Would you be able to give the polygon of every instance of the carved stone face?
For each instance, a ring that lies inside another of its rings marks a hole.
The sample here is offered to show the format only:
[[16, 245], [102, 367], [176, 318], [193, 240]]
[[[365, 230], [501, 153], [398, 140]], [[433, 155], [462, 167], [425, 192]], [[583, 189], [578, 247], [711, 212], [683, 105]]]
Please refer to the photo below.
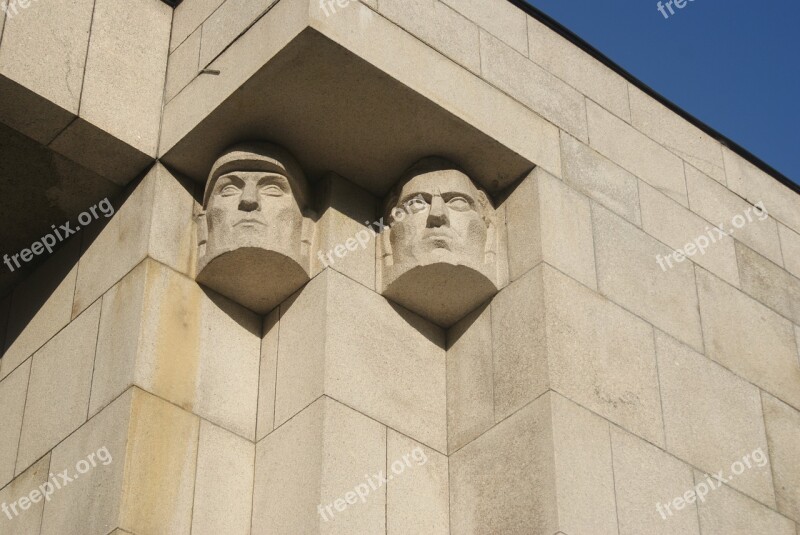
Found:
[[198, 282], [257, 312], [266, 313], [309, 280], [310, 263], [309, 250], [313, 235], [313, 218], [307, 207], [308, 187], [304, 174], [293, 158], [284, 149], [264, 143], [251, 143], [234, 147], [225, 152], [212, 166], [203, 201], [204, 210], [199, 219]]
[[243, 247], [255, 247], [279, 252], [300, 261], [303, 214], [286, 176], [273, 171], [239, 171], [234, 169], [218, 178], [210, 195], [206, 215], [208, 227], [208, 239], [206, 254], [212, 256]]
[[487, 195], [475, 185], [467, 175], [448, 162], [439, 158], [426, 158], [410, 168], [390, 196], [387, 208], [388, 226], [382, 239], [381, 290], [383, 295], [441, 326], [448, 327], [481, 304], [497, 292], [500, 281], [497, 258], [498, 238], [495, 222], [495, 212]]
[[467, 265], [480, 270], [483, 266], [487, 239], [487, 226], [481, 214], [482, 209], [479, 199], [480, 193], [465, 173], [452, 169], [424, 173], [414, 177], [403, 186], [391, 222], [390, 242], [395, 267], [425, 265], [439, 262]]

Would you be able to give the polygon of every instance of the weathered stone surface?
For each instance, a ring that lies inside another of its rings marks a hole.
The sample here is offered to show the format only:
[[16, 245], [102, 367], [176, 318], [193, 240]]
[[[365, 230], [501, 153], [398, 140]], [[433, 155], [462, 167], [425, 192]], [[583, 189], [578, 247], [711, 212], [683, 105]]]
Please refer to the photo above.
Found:
[[[10, 293], [0, 300], [0, 346], [4, 354], [6, 348], [5, 341], [9, 316], [9, 312], [11, 296]], [[0, 362], [0, 368], [3, 366]], [[2, 377], [1, 373], [0, 377]]]
[[447, 331], [447, 403], [448, 453], [455, 451], [480, 435], [494, 425], [494, 375], [492, 339], [491, 307], [485, 306], [473, 312]]
[[638, 186], [636, 177], [568, 134], [561, 132], [561, 145], [564, 181], [571, 186], [637, 226], [641, 226]]
[[373, 233], [381, 229], [379, 224], [386, 224], [383, 214], [377, 215], [377, 200], [368, 192], [335, 174], [330, 174], [325, 177], [323, 184], [319, 186], [320, 212], [316, 227], [316, 237], [318, 250], [312, 254], [312, 273], [316, 273], [328, 266], [371, 289], [375, 289], [376, 273], [375, 263], [377, 236]]
[[79, 238], [66, 244], [14, 290], [11, 297], [8, 323], [5, 340], [5, 351], [0, 362], [0, 377], [6, 376], [69, 323], [70, 319], [77, 271], [76, 266], [80, 245]]
[[446, 4], [490, 33], [521, 53], [527, 55], [528, 51], [528, 42], [525, 13], [512, 4], [503, 0], [441, 0]]
[[778, 228], [782, 252], [785, 268], [796, 277], [800, 277], [800, 235], [782, 224], [778, 223]]
[[[726, 232], [734, 230], [733, 235], [735, 239], [742, 242], [778, 264], [782, 264], [781, 246], [778, 235], [776, 221], [769, 217], [753, 216], [753, 221], [747, 222], [742, 228], [734, 229], [732, 225], [733, 218], [751, 211], [751, 216], [754, 207], [723, 186], [691, 166], [687, 164], [686, 169], [687, 185], [691, 210], [721, 229]], [[764, 208], [768, 213], [771, 207], [765, 204]]]
[[673, 251], [622, 219], [594, 203], [592, 207], [595, 230], [595, 244], [599, 292], [698, 350], [702, 350], [703, 343], [692, 264], [688, 262], [678, 263], [674, 260], [671, 269], [664, 259], [662, 268], [657, 259], [669, 256]]
[[553, 442], [552, 446], [559, 524], [559, 529], [565, 533], [591, 533], [599, 535], [618, 533], [611, 442], [608, 422], [570, 400], [552, 391], [549, 395], [552, 410]]
[[701, 171], [721, 183], [725, 185], [725, 167], [723, 163], [722, 150], [720, 143], [633, 85], [629, 84], [631, 124], [636, 128], [657, 142], [663, 145]]
[[203, 68], [218, 56], [221, 52], [256, 20], [272, 6], [271, 0], [226, 0], [202, 23], [202, 43], [200, 53], [200, 67]]
[[386, 534], [391, 535], [449, 535], [449, 492], [448, 457], [388, 428], [386, 452], [387, 477], [391, 478], [386, 489]]
[[275, 394], [274, 425], [279, 426], [324, 394], [326, 386], [327, 323], [329, 319], [327, 308], [331, 270], [327, 270], [319, 274], [297, 293], [280, 305], [280, 331], [282, 331], [278, 348]]
[[628, 85], [625, 79], [555, 32], [530, 16], [527, 16], [528, 32], [529, 56], [531, 60], [573, 87], [622, 119], [629, 121], [631, 113], [628, 100]]
[[693, 502], [676, 510], [672, 502], [694, 488], [693, 472], [691, 467], [641, 439], [612, 426], [611, 431], [613, 454], [614, 479], [618, 509], [620, 535], [635, 535], [642, 533], [657, 535], [700, 535], [696, 506]]
[[0, 489], [14, 478], [20, 435], [22, 428], [26, 397], [32, 359], [28, 359], [0, 382], [0, 428], [3, 432], [0, 436]]
[[78, 117], [67, 126], [59, 131], [58, 136], [48, 145], [51, 149], [118, 186], [125, 186], [138, 177], [153, 163], [153, 156], [145, 153], [82, 117]]
[[[376, 474], [387, 474], [386, 428], [373, 420], [327, 397], [323, 396], [265, 438], [257, 445], [253, 512], [253, 533], [268, 533], [292, 535], [298, 533], [340, 534], [363, 533], [383, 533], [386, 529], [386, 487], [379, 485]], [[369, 489], [363, 501], [353, 492], [358, 484]]]
[[51, 101], [26, 87], [4, 76], [0, 76], [0, 87], [3, 91], [4, 97], [0, 102], [0, 117], [3, 125], [24, 136], [31, 141], [43, 144], [50, 143], [74, 118], [74, 113], [65, 110]]
[[188, 38], [225, 0], [194, 0], [196, 1], [183, 2], [174, 9], [171, 35], [170, 52], [172, 52]]
[[[754, 500], [724, 485], [709, 493], [706, 501], [699, 504], [698, 509], [701, 532], [705, 535], [748, 535], [758, 533], [781, 535], [792, 535], [795, 527], [791, 521]], [[695, 471], [695, 482], [705, 481], [705, 474]]]
[[500, 293], [492, 303], [493, 342], [495, 389], [495, 419], [500, 421], [551, 388], [656, 444], [663, 444], [663, 439], [652, 328], [646, 323], [554, 269], [544, 266], [533, 270]]
[[797, 357], [796, 347], [793, 341], [793, 328], [790, 322], [748, 296], [718, 279], [704, 270], [697, 268], [698, 293], [704, 331], [706, 354], [712, 359], [749, 381], [796, 408], [800, 408], [800, 368]]
[[18, 457], [16, 465], [16, 474], [20, 473], [85, 422], [87, 418], [88, 407], [100, 309], [100, 303], [96, 303], [47, 343], [33, 356]]
[[255, 444], [205, 421], [200, 421], [196, 479], [195, 483], [191, 533], [195, 535], [216, 535], [220, 533], [235, 535], [250, 535], [254, 468]]
[[[45, 503], [40, 494], [38, 503], [30, 502], [30, 492], [37, 489], [47, 481], [50, 464], [50, 454], [43, 457], [20, 475], [12, 482], [0, 490], [0, 504], [7, 505], [9, 513], [0, 514], [0, 532], [11, 534], [39, 534], [42, 523], [42, 513]], [[27, 507], [22, 508], [20, 500], [23, 496], [28, 498]], [[12, 503], [16, 509], [11, 508]]]
[[[551, 268], [545, 268], [544, 275], [546, 314], [547, 365], [553, 390], [657, 445], [664, 444], [660, 401], [652, 327], [648, 324], [599, 295]], [[533, 353], [533, 358], [541, 360], [541, 354]], [[535, 352], [535, 346], [527, 350]]]
[[[436, 0], [385, 0], [378, 3], [378, 11], [383, 15], [444, 54], [473, 72], [481, 73], [481, 61], [479, 51], [479, 27], [444, 3]], [[448, 28], [448, 32], [442, 32], [441, 28]]]
[[135, 380], [136, 384], [241, 436], [254, 440], [256, 423], [261, 320], [258, 316], [212, 293], [206, 295], [193, 281], [155, 263], [151, 263], [148, 267], [140, 345]]
[[[644, 231], [676, 250], [680, 250], [687, 255], [694, 252], [693, 256], [689, 256], [690, 260], [707, 269], [734, 286], [739, 286], [739, 272], [737, 266], [737, 257], [733, 239], [727, 236], [721, 238], [709, 231], [710, 223], [645, 183], [640, 183], [639, 190], [642, 214], [642, 227]], [[676, 262], [673, 256], [672, 261]]]
[[786, 317], [796, 324], [800, 324], [800, 280], [780, 267], [749, 248], [737, 242], [736, 251], [742, 282], [742, 290], [762, 303]]
[[597, 288], [590, 203], [587, 199], [542, 169], [537, 168], [519, 184], [504, 203], [507, 224], [510, 274], [513, 281], [542, 261], [546, 262], [593, 289]]
[[104, 304], [104, 317], [100, 333], [94, 377], [92, 410], [97, 410], [133, 383], [252, 441], [255, 437], [258, 390], [261, 318], [213, 293], [205, 294], [193, 281], [151, 260], [147, 260], [142, 267], [136, 269], [108, 294]]
[[81, 117], [149, 156], [156, 156], [171, 25], [172, 9], [164, 3], [152, 0], [138, 0], [121, 3], [111, 0], [96, 0], [94, 4], [93, 24], [86, 60], [86, 69], [81, 96], [80, 111]]
[[800, 365], [800, 326], [795, 326], [795, 332], [797, 344], [798, 352], [798, 365]]
[[[134, 393], [135, 389], [130, 389], [120, 396], [53, 450], [50, 473], [56, 474], [56, 467], [60, 471], [67, 470], [70, 476], [74, 474], [76, 463], [104, 447], [112, 461], [105, 466], [101, 462], [83, 477], [56, 491], [47, 505], [43, 519], [42, 535], [60, 535], [67, 534], [96, 535], [105, 534], [119, 525], [123, 508], [122, 497], [126, 493], [125, 482], [127, 443], [136, 439], [130, 435], [133, 400], [147, 394]], [[152, 460], [159, 463], [166, 462], [163, 456], [169, 449], [169, 445], [165, 443]], [[164, 479], [159, 481], [167, 485], [172, 483], [164, 473]], [[172, 475], [179, 476], [173, 470], [169, 470]]]
[[100, 463], [85, 475], [56, 493], [46, 507], [42, 533], [48, 535], [102, 535], [117, 527], [128, 533], [164, 533], [188, 535], [191, 528], [192, 500], [196, 467], [199, 419], [169, 403], [136, 388], [131, 388], [56, 448], [53, 453], [51, 470], [73, 472], [77, 462], [104, 447], [113, 461], [105, 465]]
[[797, 461], [800, 457], [800, 412], [787, 405], [766, 393], [762, 393], [761, 397], [763, 405], [764, 417], [777, 505], [777, 509], [786, 516], [800, 522], [800, 465]]
[[587, 106], [590, 146], [611, 160], [665, 194], [684, 205], [688, 205], [683, 165], [680, 158], [591, 101], [587, 101]]
[[579, 139], [588, 141], [585, 97], [577, 91], [498, 39], [483, 30], [481, 36], [481, 74], [488, 81], [517, 99], [531, 109]]
[[176, 178], [160, 164], [156, 164], [117, 209], [114, 215], [101, 230], [89, 229], [96, 235], [81, 256], [75, 288], [75, 298], [72, 311], [73, 317], [78, 314], [115, 284], [141, 261], [148, 256], [182, 273], [191, 274], [193, 269], [194, 251], [194, 230], [191, 222], [193, 199], [187, 184]]
[[89, 409], [89, 417], [96, 414], [115, 399], [134, 382], [141, 337], [141, 327], [146, 311], [144, 307], [144, 291], [149, 263], [145, 261], [138, 265], [103, 296], [93, 373]]
[[201, 38], [200, 40], [201, 29], [197, 28], [180, 46], [170, 53], [168, 62], [165, 92], [165, 101], [169, 101], [187, 85], [199, 73], [199, 61]]
[[256, 440], [259, 441], [274, 429], [278, 349], [280, 326], [279, 322], [280, 310], [277, 308], [264, 318], [262, 331], [261, 348], [261, 358], [259, 374], [259, 384], [257, 418]]
[[321, 395], [325, 394], [438, 451], [447, 452], [445, 345], [444, 331], [388, 301], [330, 268], [316, 277], [295, 296], [282, 305], [277, 377], [276, 426], [282, 424]]
[[757, 168], [757, 167], [729, 149], [725, 148], [723, 152], [727, 177], [727, 184], [730, 189], [754, 205], [762, 201], [766, 208], [771, 214], [796, 232], [800, 232], [800, 196], [771, 176]]
[[[120, 527], [132, 533], [155, 533], [163, 531], [178, 535], [190, 533], [193, 485], [196, 466], [198, 437], [200, 420], [195, 416], [153, 396], [135, 389], [133, 397], [127, 450], [125, 484], [122, 500], [124, 507], [121, 512]], [[154, 451], [159, 453], [154, 459]]]
[[545, 305], [542, 266], [532, 270], [501, 291], [491, 302], [492, 340], [494, 363], [494, 416], [496, 421], [500, 421], [542, 394], [549, 388], [547, 352], [545, 333]]
[[[550, 396], [543, 396], [514, 414], [454, 454], [450, 458], [450, 513], [452, 533], [556, 533], [558, 524], [555, 479], [552, 453], [553, 443], [553, 430]], [[515, 469], [524, 466], [524, 470]]]
[[730, 481], [730, 485], [762, 502], [774, 507], [775, 497], [769, 466], [753, 466], [739, 475], [732, 473], [732, 464], [759, 449], [766, 454], [767, 444], [758, 389], [717, 364], [662, 333], [657, 331], [656, 338], [667, 448], [678, 457], [710, 473], [724, 472], [723, 476]]
[[[611, 534], [617, 532], [610, 440], [607, 422], [555, 393], [548, 393], [533, 402], [451, 456], [450, 461], [451, 533], [553, 533], [558, 532]], [[593, 473], [591, 478], [584, 477], [587, 472]], [[523, 466], [524, 470], [514, 469]]]
[[[12, 14], [5, 22], [0, 50], [0, 73], [43, 97], [72, 114], [77, 114], [81, 95], [92, 14], [94, 2], [90, 0], [79, 0], [72, 2], [60, 3], [56, 6], [33, 2], [23, 9], [19, 3], [9, 5]], [[22, 131], [26, 134], [36, 132], [27, 128]], [[38, 140], [46, 144], [51, 138]]]
[[540, 202], [538, 177], [547, 173], [535, 171], [526, 177], [511, 191], [503, 202], [501, 208], [505, 215], [508, 252], [509, 280], [514, 281], [518, 279], [541, 262], [543, 254], [541, 219], [538, 212]]

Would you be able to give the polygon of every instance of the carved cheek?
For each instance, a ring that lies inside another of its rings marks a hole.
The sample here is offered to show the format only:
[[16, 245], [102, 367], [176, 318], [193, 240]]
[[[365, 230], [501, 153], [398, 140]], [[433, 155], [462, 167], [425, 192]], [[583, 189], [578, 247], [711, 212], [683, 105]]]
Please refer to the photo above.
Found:
[[222, 228], [225, 226], [231, 211], [227, 207], [221, 206], [217, 203], [215, 203], [207, 210], [207, 219], [209, 231]]
[[476, 255], [476, 258], [481, 258], [484, 250], [487, 239], [487, 229], [482, 217], [475, 212], [470, 212], [463, 231], [462, 238], [465, 244], [470, 250], [472, 254]]
[[392, 226], [391, 241], [395, 252], [401, 252], [412, 249], [417, 242], [420, 234], [420, 230], [424, 225], [424, 219], [418, 214], [407, 215], [402, 221], [395, 221]]

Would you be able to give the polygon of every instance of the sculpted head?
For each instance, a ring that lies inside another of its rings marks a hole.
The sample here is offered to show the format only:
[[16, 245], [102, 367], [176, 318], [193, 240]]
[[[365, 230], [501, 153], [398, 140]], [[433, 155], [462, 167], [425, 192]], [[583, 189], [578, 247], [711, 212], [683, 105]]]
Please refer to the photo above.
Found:
[[[418, 162], [405, 172], [387, 198], [385, 217], [388, 229], [383, 237], [382, 282], [384, 295], [444, 326], [458, 319], [482, 302], [497, 291], [498, 279], [497, 251], [498, 239], [495, 210], [487, 194], [453, 163], [438, 157], [429, 157]], [[442, 292], [459, 294], [446, 296]], [[441, 303], [434, 306], [431, 301]]]
[[[262, 313], [264, 307], [274, 306], [273, 301], [297, 289], [299, 280], [307, 281], [309, 269], [309, 250], [313, 235], [313, 215], [309, 209], [309, 186], [301, 167], [285, 149], [266, 143], [248, 143], [234, 146], [223, 153], [212, 166], [203, 196], [203, 212], [199, 219], [198, 281]], [[241, 295], [242, 289], [255, 294], [253, 298]], [[275, 279], [288, 278], [285, 284]]]

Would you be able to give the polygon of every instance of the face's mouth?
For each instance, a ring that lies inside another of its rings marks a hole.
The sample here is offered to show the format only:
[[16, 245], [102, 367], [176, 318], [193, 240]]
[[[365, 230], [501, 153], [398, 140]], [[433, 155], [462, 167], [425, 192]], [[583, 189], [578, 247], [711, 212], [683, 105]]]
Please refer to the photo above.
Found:
[[423, 239], [426, 240], [438, 242], [444, 242], [448, 243], [453, 241], [455, 237], [454, 233], [452, 231], [441, 229], [437, 229], [435, 230], [431, 230], [425, 233]]
[[263, 226], [267, 225], [265, 223], [257, 219], [250, 218], [246, 218], [238, 221], [239, 222], [234, 223], [233, 227], [242, 226], [248, 227]]
[[453, 242], [453, 237], [451, 233], [436, 231], [428, 234], [423, 238], [424, 242], [434, 249], [439, 249], [450, 250]]

